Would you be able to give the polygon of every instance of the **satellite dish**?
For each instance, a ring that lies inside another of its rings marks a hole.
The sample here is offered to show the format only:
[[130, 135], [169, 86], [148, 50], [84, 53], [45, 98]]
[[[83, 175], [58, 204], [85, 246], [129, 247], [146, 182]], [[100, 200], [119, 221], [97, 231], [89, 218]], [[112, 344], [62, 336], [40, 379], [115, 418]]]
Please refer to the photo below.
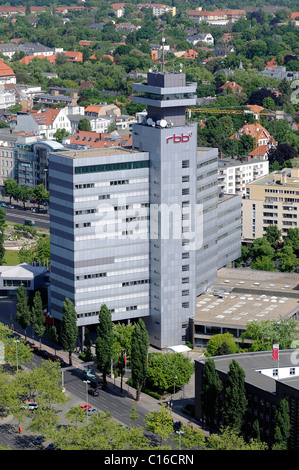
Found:
[[153, 125], [154, 123], [154, 121], [150, 118], [148, 118], [147, 121], [146, 121], [149, 126]]
[[161, 120], [159, 125], [161, 126], [159, 127], [165, 128], [167, 125], [167, 121], [164, 119]]

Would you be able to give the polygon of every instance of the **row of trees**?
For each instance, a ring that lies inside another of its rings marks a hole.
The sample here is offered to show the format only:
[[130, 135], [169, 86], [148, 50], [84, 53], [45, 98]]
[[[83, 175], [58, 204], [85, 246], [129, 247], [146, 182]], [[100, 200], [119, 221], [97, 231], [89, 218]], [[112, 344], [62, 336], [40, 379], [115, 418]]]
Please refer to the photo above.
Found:
[[[237, 433], [241, 432], [247, 409], [248, 401], [246, 396], [245, 383], [245, 375], [244, 371], [240, 366], [237, 361], [232, 360], [230, 364], [225, 383], [222, 382], [215, 367], [214, 359], [208, 359], [204, 365], [203, 384], [201, 395], [202, 410], [209, 426], [212, 428], [218, 422], [220, 409], [223, 415], [224, 427]], [[287, 399], [282, 399], [277, 408], [275, 414], [275, 419], [272, 450], [287, 450], [287, 446], [291, 427], [289, 413], [289, 407]], [[259, 421], [255, 420], [252, 430], [252, 439], [260, 443]]]
[[38, 210], [41, 203], [45, 202], [49, 202], [49, 192], [45, 188], [43, 184], [38, 185], [33, 188], [31, 188], [25, 185], [21, 187], [17, 182], [17, 181], [11, 178], [7, 178], [4, 182], [3, 187], [3, 194], [10, 197], [10, 204], [12, 199], [19, 200], [23, 201], [24, 207], [27, 201], [31, 199], [37, 200]]

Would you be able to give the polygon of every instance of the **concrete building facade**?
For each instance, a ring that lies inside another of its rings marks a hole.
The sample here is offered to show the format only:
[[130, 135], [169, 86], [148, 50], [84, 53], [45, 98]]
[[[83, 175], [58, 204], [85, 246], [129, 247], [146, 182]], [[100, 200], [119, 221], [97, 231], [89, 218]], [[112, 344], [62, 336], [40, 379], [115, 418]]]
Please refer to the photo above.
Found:
[[286, 168], [280, 171], [275, 171], [266, 176], [262, 177], [257, 180], [247, 184], [245, 198], [242, 202], [243, 226], [242, 234], [244, 241], [250, 241], [263, 236], [266, 232], [268, 226], [275, 225], [282, 233], [282, 237], [287, 236], [289, 228], [294, 228], [298, 227], [299, 196], [299, 168]]
[[68, 297], [74, 302], [80, 326], [97, 324], [101, 304], [105, 303], [112, 313], [112, 321], [123, 321], [143, 317], [148, 330], [151, 344], [159, 348], [185, 343], [188, 338], [189, 317], [194, 314], [197, 296], [214, 282], [219, 264], [228, 263], [240, 255], [241, 225], [240, 219], [241, 197], [223, 198], [219, 205], [218, 182], [218, 149], [197, 149], [197, 124], [185, 122], [185, 108], [196, 103], [196, 84], [186, 82], [185, 73], [149, 72], [146, 83], [133, 84], [138, 93], [133, 100], [147, 106], [147, 114], [141, 122], [133, 125], [132, 133], [133, 139], [132, 148], [111, 148], [91, 150], [57, 152], [51, 155], [49, 168], [51, 235], [51, 314], [61, 320], [63, 300]]

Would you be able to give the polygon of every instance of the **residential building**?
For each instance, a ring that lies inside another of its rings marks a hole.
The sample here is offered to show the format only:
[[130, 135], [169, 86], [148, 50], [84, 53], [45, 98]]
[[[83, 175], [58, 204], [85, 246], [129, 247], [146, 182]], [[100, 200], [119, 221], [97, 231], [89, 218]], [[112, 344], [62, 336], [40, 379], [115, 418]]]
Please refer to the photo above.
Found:
[[185, 108], [196, 104], [196, 83], [187, 83], [185, 73], [165, 72], [148, 72], [146, 83], [134, 83], [133, 88], [138, 94], [132, 98], [137, 103], [147, 105], [147, 114], [132, 128], [132, 145], [92, 150], [65, 150], [50, 154], [49, 168], [51, 237], [51, 313], [59, 321], [62, 317], [64, 299], [68, 296], [74, 303], [82, 338], [85, 325], [96, 329], [100, 307], [104, 302], [112, 313], [112, 320], [125, 322], [143, 318], [149, 333], [151, 345], [162, 349], [172, 345], [185, 343], [188, 338], [189, 318], [194, 315], [197, 297], [216, 281], [218, 267], [240, 257], [241, 233], [241, 196], [232, 196], [219, 199], [218, 180], [218, 149], [197, 148], [197, 124], [186, 122]]
[[0, 130], [0, 188], [3, 188], [4, 182], [7, 178], [14, 178], [14, 149], [15, 143], [18, 139], [18, 135], [12, 133], [10, 129], [5, 128]]
[[2, 43], [4, 44], [0, 44], [0, 53], [9, 58], [10, 59], [12, 58], [15, 53], [18, 49], [17, 45], [14, 43]]
[[31, 132], [35, 134], [43, 137], [47, 139], [53, 139], [54, 135], [58, 129], [64, 129], [68, 132], [72, 131], [70, 121], [64, 108], [60, 109], [52, 108], [47, 108], [34, 112], [17, 112], [17, 119], [16, 128], [23, 131], [27, 132]]
[[126, 3], [114, 3], [110, 5], [114, 12], [117, 18], [121, 18], [124, 15], [125, 11], [125, 7]]
[[5, 84], [15, 84], [16, 82], [16, 78], [15, 73], [14, 73], [12, 68], [5, 63], [3, 59], [0, 58], [0, 85]]
[[102, 103], [100, 104], [90, 105], [85, 108], [85, 116], [99, 117], [103, 117], [112, 116], [117, 117], [121, 115], [121, 111], [119, 107], [113, 104], [108, 105], [107, 103]]
[[42, 55], [43, 56], [50, 56], [54, 54], [54, 50], [53, 49], [43, 45], [39, 43], [32, 43], [29, 42], [25, 43], [21, 43], [17, 46], [19, 51], [24, 51], [25, 55], [34, 56]]
[[12, 91], [8, 90], [5, 88], [5, 84], [0, 84], [0, 109], [6, 109], [16, 104], [16, 97], [14, 93]]
[[227, 90], [229, 89], [234, 93], [242, 92], [243, 88], [235, 82], [229, 81], [228, 80], [225, 84], [220, 87], [221, 90]]
[[[260, 441], [268, 444], [270, 449], [274, 443], [274, 433], [276, 422], [276, 413], [279, 408], [282, 399], [286, 399], [289, 407], [290, 429], [290, 436], [287, 442], [287, 449], [295, 451], [299, 449], [298, 421], [299, 417], [299, 384], [298, 377], [299, 373], [298, 360], [298, 354], [296, 349], [279, 351], [277, 360], [273, 357], [272, 350], [211, 357], [215, 365], [215, 369], [220, 379], [222, 386], [222, 390], [219, 400], [224, 400], [224, 394], [227, 377], [232, 361], [236, 361], [244, 373], [244, 385], [247, 402], [247, 408], [242, 421], [242, 434], [247, 441], [253, 436], [258, 422]], [[201, 395], [203, 384], [206, 358], [195, 360], [195, 418], [203, 422], [206, 418], [203, 413]], [[212, 426], [220, 427], [224, 424], [223, 415], [223, 408], [219, 407], [218, 413]]]
[[225, 194], [240, 194], [245, 197], [246, 184], [268, 174], [269, 172], [269, 164], [268, 160], [264, 160], [247, 157], [239, 157], [223, 158], [225, 157], [218, 159], [218, 182], [222, 192]]
[[215, 25], [225, 25], [229, 23], [233, 23], [242, 17], [246, 18], [246, 14], [245, 10], [222, 10], [208, 11], [194, 10], [192, 11], [188, 11], [187, 14], [188, 19], [192, 20], [194, 24], [205, 22]]
[[176, 14], [176, 7], [174, 6], [170, 6], [165, 4], [151, 3], [140, 3], [136, 5], [139, 11], [140, 10], [144, 8], [151, 8], [153, 12], [153, 15], [158, 17], [164, 14], [165, 13], [169, 13], [173, 16], [177, 15]]
[[290, 80], [294, 80], [299, 78], [299, 71], [287, 71], [285, 66], [272, 66], [270, 67], [266, 67], [263, 71], [259, 72], [262, 75], [272, 78], [279, 79], [277, 80], [283, 79]]
[[265, 235], [268, 226], [275, 225], [282, 233], [283, 239], [288, 233], [288, 229], [298, 227], [299, 201], [299, 168], [286, 168], [280, 171], [275, 171], [252, 182], [247, 184], [245, 198], [242, 202], [243, 236], [243, 241], [252, 241]]
[[[0, 8], [0, 16], [6, 17], [18, 15], [23, 16], [25, 16], [26, 12], [26, 7], [24, 6], [5, 6], [1, 5]], [[32, 6], [31, 4], [30, 9], [31, 13], [36, 14], [46, 12], [46, 9], [42, 7], [38, 6]]]
[[230, 137], [233, 141], [234, 139], [241, 140], [242, 136], [248, 135], [253, 138], [253, 142], [254, 152], [258, 153], [258, 148], [261, 146], [267, 146], [268, 150], [272, 148], [277, 146], [277, 142], [271, 135], [267, 129], [266, 129], [259, 123], [251, 124], [245, 123], [242, 127]]
[[209, 45], [213, 45], [214, 44], [214, 40], [213, 36], [209, 33], [201, 33], [191, 36], [188, 37], [187, 40], [189, 42], [194, 46], [195, 45], [199, 42], [201, 42], [205, 43]]

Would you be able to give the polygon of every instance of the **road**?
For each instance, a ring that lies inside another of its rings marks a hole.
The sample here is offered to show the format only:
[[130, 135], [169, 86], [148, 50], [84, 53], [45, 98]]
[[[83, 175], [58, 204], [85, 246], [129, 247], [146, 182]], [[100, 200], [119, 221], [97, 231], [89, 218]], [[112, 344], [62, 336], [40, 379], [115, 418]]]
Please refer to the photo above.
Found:
[[[91, 406], [104, 412], [109, 411], [112, 417], [121, 424], [128, 426], [132, 423], [130, 416], [132, 406], [136, 405], [136, 411], [139, 416], [134, 422], [134, 426], [139, 426], [144, 427], [144, 417], [152, 409], [159, 409], [159, 404], [154, 400], [150, 403], [137, 403], [132, 394], [132, 390], [128, 390], [127, 384], [123, 388], [123, 392], [121, 392], [120, 387], [110, 379], [105, 387], [99, 390], [99, 394], [96, 398], [90, 395], [86, 396], [86, 385], [83, 381], [83, 375], [81, 369], [75, 367], [70, 370], [66, 369], [62, 369], [64, 386], [66, 395], [70, 399], [59, 413], [61, 425], [68, 422], [64, 416], [65, 412], [72, 406], [79, 406], [84, 403], [88, 402]], [[18, 432], [19, 423], [12, 417], [0, 419], [0, 443], [14, 450], [38, 450], [33, 443], [34, 436], [27, 434], [24, 426], [22, 430], [22, 433]], [[28, 368], [31, 369], [40, 364], [44, 359], [34, 353], [32, 364], [28, 364]], [[146, 436], [156, 439], [152, 434], [145, 431]]]
[[[35, 225], [38, 229], [38, 227], [49, 230], [50, 225], [49, 224], [49, 214], [43, 209], [39, 212], [33, 212], [28, 208], [24, 209], [22, 204], [20, 203], [18, 204], [12, 204], [14, 208], [3, 207], [6, 213], [6, 221], [20, 224], [24, 224], [24, 219], [30, 219], [35, 220]], [[8, 203], [2, 199], [0, 202]]]

